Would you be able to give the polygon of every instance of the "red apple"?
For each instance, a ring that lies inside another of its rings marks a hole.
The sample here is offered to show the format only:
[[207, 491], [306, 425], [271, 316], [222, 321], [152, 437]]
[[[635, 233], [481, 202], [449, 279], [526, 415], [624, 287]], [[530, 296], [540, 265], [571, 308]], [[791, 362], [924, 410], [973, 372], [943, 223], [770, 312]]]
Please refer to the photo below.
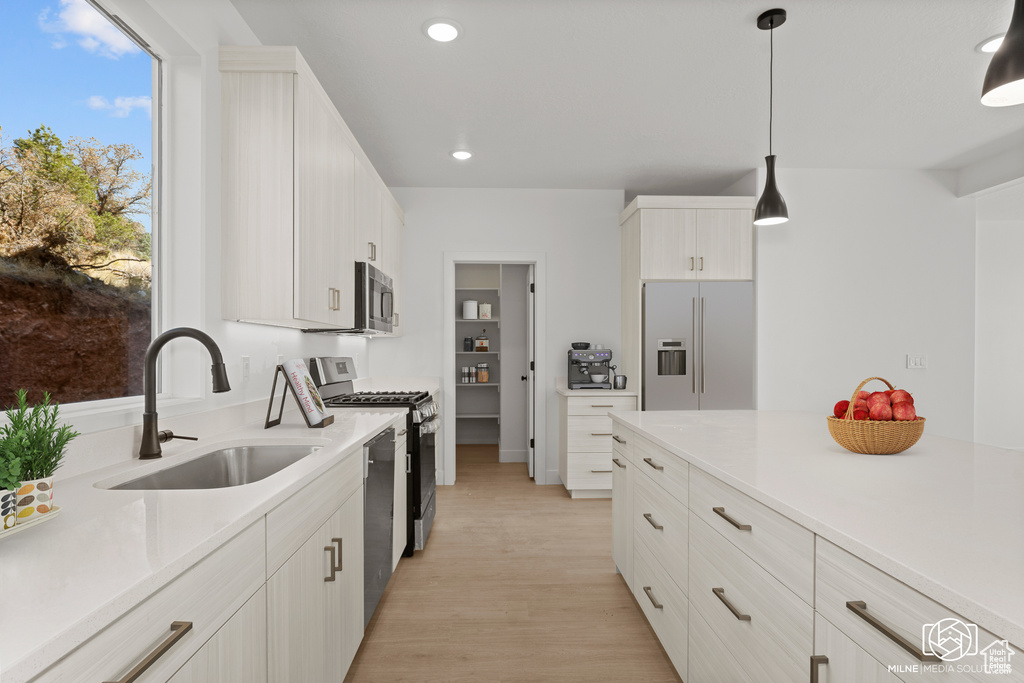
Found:
[[871, 420], [882, 421], [887, 421], [892, 420], [893, 414], [891, 406], [887, 403], [876, 402], [870, 407], [869, 415]]
[[885, 393], [886, 395], [891, 397], [892, 393], [897, 390], [891, 389], [890, 390], [886, 390], [882, 393]]
[[869, 409], [877, 404], [890, 405], [890, 400], [888, 395], [883, 392], [874, 392], [868, 397], [867, 402]]
[[845, 415], [850, 404], [849, 400], [843, 400], [836, 403], [834, 407], [834, 416], [837, 418], [843, 418]]
[[869, 412], [865, 410], [855, 410], [853, 416], [855, 420], [869, 420]]
[[858, 392], [857, 398], [860, 399], [867, 400], [870, 394], [871, 393], [866, 391], [862, 390]]
[[866, 400], [858, 398], [854, 403], [854, 410], [862, 410], [868, 412], [869, 408]]
[[907, 391], [903, 390], [896, 390], [892, 395], [892, 403], [894, 404], [902, 402], [908, 402], [912, 405], [914, 404], [914, 400], [912, 396]]
[[916, 410], [912, 402], [908, 401], [902, 401], [895, 404], [892, 408], [893, 419], [899, 421], [913, 421], [917, 419]]

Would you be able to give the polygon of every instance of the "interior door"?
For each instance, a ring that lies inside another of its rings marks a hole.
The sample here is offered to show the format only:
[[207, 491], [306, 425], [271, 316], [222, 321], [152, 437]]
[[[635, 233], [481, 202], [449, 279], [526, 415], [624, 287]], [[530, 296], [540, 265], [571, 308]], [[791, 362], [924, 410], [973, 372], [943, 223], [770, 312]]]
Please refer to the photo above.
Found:
[[527, 319], [527, 411], [527, 449], [528, 473], [531, 478], [535, 477], [535, 383], [535, 359], [536, 355], [535, 324], [535, 265], [530, 264], [528, 268]]

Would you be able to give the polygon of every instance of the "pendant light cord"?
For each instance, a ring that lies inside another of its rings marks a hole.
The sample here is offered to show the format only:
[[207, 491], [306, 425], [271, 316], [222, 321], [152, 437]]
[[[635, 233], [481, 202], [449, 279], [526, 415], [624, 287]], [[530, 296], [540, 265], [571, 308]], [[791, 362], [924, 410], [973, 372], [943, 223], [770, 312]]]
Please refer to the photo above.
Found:
[[774, 22], [773, 20], [770, 29], [770, 112], [769, 135], [769, 155], [773, 154], [772, 153], [773, 101], [773, 63], [774, 57], [773, 44]]

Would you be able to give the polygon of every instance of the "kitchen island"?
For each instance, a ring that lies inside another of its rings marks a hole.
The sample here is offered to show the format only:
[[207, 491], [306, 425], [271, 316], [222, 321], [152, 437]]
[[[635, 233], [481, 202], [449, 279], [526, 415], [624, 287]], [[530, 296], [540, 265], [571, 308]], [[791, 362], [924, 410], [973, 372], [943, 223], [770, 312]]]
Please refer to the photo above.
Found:
[[[824, 617], [852, 622], [836, 625], [886, 668], [891, 664], [891, 641], [865, 614], [921, 649], [923, 620], [937, 610], [983, 629], [976, 637], [983, 649], [996, 637], [1018, 650], [1024, 639], [1024, 454], [926, 434], [907, 452], [889, 456], [858, 455], [844, 450], [829, 437], [824, 415], [763, 411], [613, 412], [617, 466], [630, 473], [630, 488], [619, 487], [618, 511], [640, 522], [615, 526], [618, 537], [633, 530], [654, 540], [635, 541], [633, 556], [652, 566], [649, 554], [663, 561], [654, 570], [671, 573], [685, 605], [677, 620], [688, 625], [691, 645], [689, 673], [694, 682], [694, 622], [704, 625], [699, 603], [706, 598], [694, 575], [716, 569], [716, 563], [737, 548], [753, 561], [750, 566], [797, 603], [799, 623], [813, 633], [815, 651], [829, 623], [817, 624]], [[663, 505], [660, 514], [688, 526], [689, 558], [666, 560], [656, 546], [672, 526], [646, 510], [667, 492], [685, 514], [669, 514]], [[823, 609], [822, 601], [853, 575], [868, 576], [842, 603]], [[903, 597], [916, 607], [901, 606], [897, 609], [921, 618], [895, 629], [876, 614], [896, 609]], [[739, 589], [730, 591], [737, 621], [744, 615]], [[718, 585], [704, 612], [726, 603]], [[923, 666], [928, 653], [919, 651], [906, 666]], [[869, 592], [878, 581], [875, 601], [852, 593]], [[642, 605], [650, 597], [631, 583]], [[620, 538], [616, 544], [620, 559], [627, 544]], [[981, 665], [981, 654], [963, 659]], [[1023, 663], [1017, 665], [1014, 680], [1024, 673]], [[863, 641], [852, 629], [866, 627]], [[901, 680], [918, 680], [910, 671]], [[723, 553], [713, 549], [724, 539]], [[627, 561], [616, 558], [620, 571]], [[688, 567], [689, 577], [679, 576]]]

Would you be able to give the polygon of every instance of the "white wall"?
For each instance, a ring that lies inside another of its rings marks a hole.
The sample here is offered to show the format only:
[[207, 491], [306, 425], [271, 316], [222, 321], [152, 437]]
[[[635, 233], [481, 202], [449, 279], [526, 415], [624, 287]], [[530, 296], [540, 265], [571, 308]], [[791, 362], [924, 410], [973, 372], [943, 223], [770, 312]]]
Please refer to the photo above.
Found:
[[[371, 370], [375, 375], [441, 375], [444, 355], [453, 351], [442, 347], [443, 259], [444, 251], [544, 252], [546, 256], [548, 291], [538, 291], [537, 296], [547, 298], [547, 339], [538, 339], [538, 356], [543, 355], [551, 378], [565, 375], [566, 353], [572, 341], [584, 340], [604, 344], [617, 351], [620, 336], [619, 313], [619, 237], [618, 214], [623, 207], [623, 190], [444, 189], [440, 188], [391, 188], [407, 218], [403, 235], [403, 284], [406, 289], [403, 325], [406, 331], [402, 338], [374, 340]], [[537, 389], [548, 393], [547, 434], [537, 436], [545, 439], [546, 462], [537, 467], [547, 472], [546, 482], [558, 484], [557, 465], [558, 417], [553, 383]], [[445, 405], [452, 405], [452, 397], [444, 395]]]
[[1021, 256], [1024, 252], [1024, 182], [1016, 186], [977, 198], [976, 305], [975, 440], [981, 443], [1019, 449], [1024, 448], [1024, 435], [1018, 410], [1019, 393], [1024, 384], [1024, 355], [1020, 352], [1024, 335], [1024, 270], [1021, 266]]
[[[779, 226], [757, 228], [758, 407], [763, 410], [796, 409], [828, 415], [836, 401], [848, 398], [861, 380], [878, 375], [913, 393], [919, 412], [928, 419], [926, 433], [970, 440], [973, 436], [975, 277], [974, 199], [957, 199], [949, 189], [949, 178], [916, 171], [789, 169], [779, 170], [778, 182], [789, 208], [790, 222]], [[907, 353], [928, 355], [928, 369], [907, 370]]]

